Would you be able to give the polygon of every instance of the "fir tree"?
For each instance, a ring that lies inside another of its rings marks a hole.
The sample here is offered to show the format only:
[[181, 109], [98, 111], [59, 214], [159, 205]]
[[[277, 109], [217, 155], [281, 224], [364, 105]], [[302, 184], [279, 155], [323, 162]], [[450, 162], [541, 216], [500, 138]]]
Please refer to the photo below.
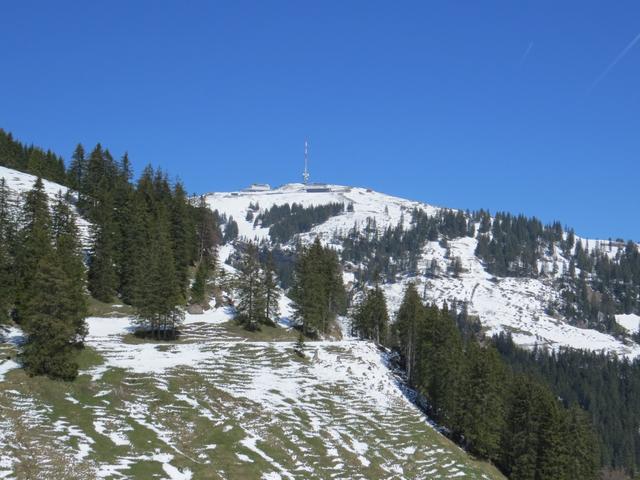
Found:
[[361, 338], [373, 340], [379, 344], [386, 342], [388, 319], [388, 314], [386, 302], [384, 294], [377, 284], [374, 289], [368, 290], [365, 294], [361, 303], [356, 307], [352, 324], [355, 331]]
[[463, 384], [460, 394], [461, 402], [457, 427], [467, 448], [480, 457], [497, 461], [500, 450], [500, 439], [503, 429], [505, 415], [504, 394], [504, 385], [507, 379], [505, 370], [497, 351], [491, 347], [481, 347], [474, 339], [467, 343]]
[[9, 192], [4, 178], [0, 178], [0, 324], [7, 323], [10, 317], [10, 313], [15, 300], [15, 272], [14, 265], [15, 243], [15, 232], [16, 228], [14, 216], [14, 213], [10, 207]]
[[345, 314], [346, 304], [346, 294], [337, 255], [333, 250], [323, 247], [317, 238], [310, 247], [301, 250], [296, 263], [294, 281], [291, 291], [291, 297], [294, 301], [294, 318], [302, 324], [303, 334], [308, 335], [325, 334], [338, 314]]
[[85, 320], [88, 311], [85, 291], [86, 285], [85, 271], [78, 231], [73, 213], [65, 200], [58, 194], [53, 210], [52, 231], [55, 248], [56, 259], [64, 274], [68, 287], [64, 293], [67, 302], [68, 318], [73, 324], [76, 336], [76, 342], [82, 342], [88, 331]]
[[399, 343], [399, 348], [402, 355], [410, 384], [413, 384], [416, 378], [416, 367], [418, 359], [418, 345], [420, 341], [420, 336], [426, 313], [414, 283], [409, 283], [406, 288], [402, 302], [397, 314], [395, 326]]
[[21, 322], [23, 317], [23, 306], [29, 301], [30, 291], [39, 267], [40, 260], [52, 257], [51, 220], [47, 199], [42, 181], [39, 177], [30, 191], [26, 193], [23, 206], [21, 223], [22, 227], [19, 234], [16, 263], [16, 308], [17, 320]]
[[104, 199], [96, 207], [92, 234], [93, 240], [93, 246], [89, 260], [89, 289], [93, 297], [104, 302], [111, 302], [115, 296], [118, 283], [115, 260], [116, 252], [116, 245], [115, 234], [116, 226], [113, 219], [112, 198], [107, 193]]
[[206, 287], [209, 274], [209, 269], [205, 258], [198, 263], [195, 275], [194, 281], [191, 287], [191, 302], [195, 304], [200, 304], [202, 305], [206, 303]]
[[265, 319], [265, 307], [266, 303], [262, 281], [263, 277], [261, 271], [257, 253], [257, 249], [254, 244], [249, 243], [244, 254], [237, 279], [237, 292], [238, 300], [236, 306], [236, 320], [248, 330], [258, 330]]
[[83, 146], [79, 143], [73, 152], [68, 174], [69, 186], [73, 189], [83, 193], [86, 187], [85, 182], [87, 171], [87, 163]]
[[263, 277], [262, 282], [264, 294], [264, 323], [271, 325], [276, 325], [280, 315], [279, 307], [280, 293], [273, 257], [270, 252], [263, 269]]

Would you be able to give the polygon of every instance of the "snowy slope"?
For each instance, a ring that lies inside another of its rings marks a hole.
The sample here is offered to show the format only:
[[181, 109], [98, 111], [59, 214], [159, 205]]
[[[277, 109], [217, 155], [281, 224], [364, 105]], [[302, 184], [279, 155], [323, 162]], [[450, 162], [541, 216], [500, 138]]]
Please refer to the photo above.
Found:
[[[408, 281], [417, 282], [428, 300], [438, 302], [455, 300], [468, 302], [470, 313], [477, 315], [490, 334], [510, 330], [515, 341], [524, 346], [545, 345], [551, 348], [562, 346], [595, 350], [605, 350], [631, 357], [640, 356], [640, 346], [632, 342], [623, 341], [594, 330], [577, 328], [547, 314], [547, 306], [559, 297], [551, 277], [554, 263], [560, 276], [568, 267], [568, 261], [558, 252], [546, 257], [538, 268], [549, 273], [548, 278], [498, 278], [488, 273], [475, 254], [476, 238], [462, 238], [449, 241], [452, 257], [461, 257], [464, 272], [457, 278], [445, 273], [434, 279], [422, 276], [400, 279], [397, 283], [384, 285], [391, 312], [395, 311], [399, 306], [404, 288]], [[343, 236], [357, 223], [361, 225], [370, 217], [375, 219], [380, 230], [390, 225], [395, 226], [404, 215], [404, 226], [410, 228], [411, 212], [414, 208], [422, 209], [432, 216], [439, 208], [423, 203], [391, 196], [366, 189], [329, 185], [330, 192], [306, 192], [303, 184], [289, 184], [263, 193], [246, 191], [207, 194], [206, 201], [210, 207], [233, 217], [238, 223], [240, 236], [252, 240], [268, 239], [268, 229], [254, 228], [253, 222], [244, 220], [250, 204], [259, 204], [261, 213], [273, 205], [298, 203], [305, 206], [326, 204], [333, 202], [353, 203], [354, 211], [342, 213], [313, 228], [312, 232], [300, 235], [303, 242], [311, 242], [317, 235], [326, 243], [330, 243], [335, 233]], [[446, 272], [450, 260], [445, 257], [445, 250], [436, 242], [428, 242], [422, 254], [419, 272], [424, 270], [433, 258], [437, 260], [441, 271]], [[608, 242], [577, 237], [587, 249], [600, 248], [611, 256], [615, 256], [619, 246], [608, 247]]]
[[206, 201], [210, 207], [233, 217], [238, 223], [239, 235], [251, 239], [259, 239], [268, 238], [268, 229], [253, 228], [253, 222], [245, 219], [250, 204], [258, 203], [261, 211], [268, 210], [271, 206], [296, 203], [306, 207], [335, 203], [354, 204], [354, 212], [345, 212], [337, 217], [333, 217], [312, 231], [325, 236], [331, 235], [337, 230], [346, 234], [356, 223], [362, 224], [370, 217], [375, 217], [380, 231], [390, 225], [396, 226], [403, 215], [407, 226], [409, 224], [411, 211], [415, 208], [421, 208], [431, 214], [437, 212], [437, 208], [420, 202], [410, 201], [361, 188], [354, 188], [335, 185], [327, 185], [331, 192], [306, 192], [303, 184], [288, 184], [279, 188], [264, 192], [247, 192], [211, 193], [206, 195]]
[[[396, 479], [437, 478], [504, 479], [490, 466], [476, 462], [437, 432], [410, 399], [401, 379], [387, 367], [387, 355], [370, 342], [348, 340], [307, 342], [305, 361], [293, 352], [295, 334], [268, 341], [249, 339], [230, 322], [231, 312], [221, 308], [202, 315], [188, 315], [179, 342], [136, 342], [130, 338], [131, 318], [89, 318], [86, 345], [99, 354], [103, 363], [84, 369], [75, 383], [57, 382], [42, 395], [30, 388], [21, 372], [0, 382], [0, 409], [8, 414], [0, 417], [0, 478], [19, 476], [20, 469], [35, 454], [48, 460], [32, 467], [33, 478], [99, 478], [118, 479], [143, 478], [193, 479], [263, 478], [267, 479], [382, 478]], [[29, 429], [29, 443], [23, 444], [25, 424]]]
[[[0, 177], [5, 179], [7, 187], [12, 195], [15, 202], [20, 203], [20, 197], [32, 189], [37, 177], [33, 175], [25, 173], [12, 169], [0, 166]], [[43, 180], [44, 189], [52, 204], [58, 194], [65, 196], [70, 189], [57, 183], [46, 180]], [[90, 224], [83, 218], [76, 214], [76, 221], [82, 240], [86, 243], [89, 238], [89, 230]], [[73, 191], [71, 192], [72, 204], [77, 200], [77, 195]]]

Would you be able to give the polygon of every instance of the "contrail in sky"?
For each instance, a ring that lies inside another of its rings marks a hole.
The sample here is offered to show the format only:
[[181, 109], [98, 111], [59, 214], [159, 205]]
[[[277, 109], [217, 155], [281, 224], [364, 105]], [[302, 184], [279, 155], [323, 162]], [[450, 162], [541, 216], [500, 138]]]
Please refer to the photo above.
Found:
[[534, 43], [532, 42], [530, 42], [520, 61], [520, 65], [522, 66], [525, 62], [527, 58], [533, 47]]
[[595, 80], [591, 85], [588, 90], [589, 93], [602, 81], [613, 68], [618, 63], [619, 63], [634, 46], [640, 39], [640, 32], [617, 56], [605, 69]]

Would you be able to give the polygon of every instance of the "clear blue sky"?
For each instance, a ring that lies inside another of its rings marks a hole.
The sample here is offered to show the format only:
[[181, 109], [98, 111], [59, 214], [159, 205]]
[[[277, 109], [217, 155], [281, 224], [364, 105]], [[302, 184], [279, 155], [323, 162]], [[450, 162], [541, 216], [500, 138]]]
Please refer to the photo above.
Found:
[[448, 207], [522, 212], [548, 221], [559, 219], [585, 236], [640, 238], [640, 38], [640, 3], [631, 1], [519, 2], [238, 1], [3, 2], [0, 23], [0, 126], [24, 141], [50, 148], [68, 158], [77, 141], [89, 147], [100, 141], [119, 156], [127, 149], [138, 171], [149, 162], [182, 179], [190, 192], [238, 189], [254, 181], [278, 184], [301, 179], [303, 138], [310, 138], [312, 180], [363, 186]]

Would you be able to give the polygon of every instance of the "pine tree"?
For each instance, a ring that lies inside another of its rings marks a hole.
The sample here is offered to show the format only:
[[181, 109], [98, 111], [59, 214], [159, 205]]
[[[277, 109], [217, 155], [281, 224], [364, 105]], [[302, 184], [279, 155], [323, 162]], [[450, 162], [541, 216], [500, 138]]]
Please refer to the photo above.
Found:
[[53, 248], [51, 237], [51, 219], [48, 206], [48, 201], [42, 181], [39, 177], [30, 191], [26, 193], [22, 211], [21, 228], [18, 238], [18, 245], [16, 257], [16, 319], [21, 323], [23, 316], [23, 307], [29, 300], [29, 292], [39, 268], [39, 263], [42, 259], [51, 257]]
[[388, 319], [388, 314], [386, 302], [382, 291], [377, 284], [375, 288], [367, 291], [361, 303], [356, 307], [353, 319], [353, 327], [356, 333], [362, 338], [372, 340], [379, 344], [386, 342]]
[[263, 317], [266, 324], [275, 326], [277, 324], [280, 314], [279, 306], [280, 294], [280, 290], [278, 286], [278, 281], [275, 269], [275, 265], [271, 253], [269, 253], [268, 257], [263, 269], [263, 277], [262, 282], [264, 294], [264, 312]]
[[10, 315], [15, 299], [15, 272], [14, 265], [15, 243], [15, 232], [16, 228], [14, 214], [10, 206], [9, 192], [4, 178], [0, 178], [0, 325], [9, 321]]
[[68, 174], [69, 186], [73, 189], [82, 193], [86, 189], [84, 184], [87, 172], [87, 162], [85, 158], [85, 152], [82, 145], [78, 144], [73, 152]]
[[264, 322], [265, 307], [266, 303], [262, 281], [262, 275], [258, 258], [256, 245], [249, 243], [243, 256], [242, 262], [239, 268], [239, 273], [237, 279], [237, 292], [238, 300], [236, 306], [236, 320], [248, 330], [252, 331], [260, 329], [260, 324]]
[[180, 306], [183, 302], [181, 291], [175, 271], [175, 263], [171, 246], [169, 217], [164, 207], [161, 203], [157, 211], [145, 259], [147, 274], [141, 281], [141, 285], [135, 306], [137, 313], [137, 322], [143, 331], [161, 339], [175, 338], [178, 326], [184, 318], [184, 313]]
[[113, 217], [112, 197], [105, 193], [103, 200], [94, 206], [93, 245], [89, 260], [89, 289], [93, 297], [104, 302], [111, 302], [116, 294], [118, 283], [115, 260], [117, 246], [115, 235], [116, 226]]
[[463, 442], [470, 451], [483, 458], [494, 460], [499, 459], [500, 439], [504, 426], [505, 408], [503, 387], [506, 381], [506, 373], [496, 350], [491, 347], [482, 347], [473, 339], [468, 342], [466, 350], [463, 383], [460, 394], [461, 402], [458, 421], [456, 427], [463, 438]]
[[181, 184], [177, 183], [174, 187], [170, 213], [172, 250], [175, 264], [175, 272], [178, 285], [182, 298], [186, 300], [187, 296], [187, 288], [189, 280], [189, 268], [193, 260], [192, 247], [196, 240], [195, 235], [195, 228], [190, 215], [186, 192]]
[[21, 355], [25, 369], [32, 375], [44, 374], [57, 378], [69, 380], [75, 378], [78, 368], [74, 359], [77, 345], [85, 334], [84, 319], [86, 312], [83, 294], [82, 272], [75, 225], [71, 212], [61, 199], [56, 203], [54, 222], [52, 223], [42, 183], [39, 178], [31, 191], [27, 194], [23, 209], [24, 225], [21, 232], [20, 267], [20, 293], [16, 307], [20, 322], [27, 339]]
[[121, 242], [120, 246], [121, 256], [124, 260], [120, 264], [119, 275], [120, 291], [124, 302], [134, 306], [139, 304], [142, 289], [148, 274], [148, 247], [152, 241], [151, 220], [142, 194], [137, 191], [131, 191], [128, 196], [128, 200], [123, 208], [121, 218]]
[[82, 254], [78, 231], [73, 213], [66, 202], [59, 193], [53, 208], [52, 231], [55, 248], [56, 259], [65, 276], [68, 286], [63, 295], [67, 298], [68, 320], [73, 323], [76, 336], [76, 342], [82, 342], [88, 332], [85, 320], [88, 311], [85, 291], [86, 281], [86, 272], [82, 258]]
[[569, 479], [575, 479], [594, 480], [599, 478], [599, 451], [597, 439], [593, 431], [588, 418], [586, 414], [577, 404], [573, 404], [569, 409], [566, 415], [564, 443], [567, 449], [567, 454], [566, 477]]
[[539, 386], [524, 376], [517, 376], [514, 380], [510, 396], [504, 431], [501, 437], [501, 457], [500, 462], [502, 469], [509, 478], [516, 480], [537, 480], [536, 473], [540, 440], [539, 436], [541, 420], [538, 405], [542, 394]]
[[195, 276], [194, 281], [191, 287], [191, 302], [195, 304], [200, 304], [202, 305], [206, 303], [206, 287], [209, 274], [209, 269], [205, 258], [198, 263]]
[[346, 295], [337, 254], [333, 250], [323, 247], [317, 238], [310, 247], [301, 249], [296, 262], [294, 280], [290, 294], [294, 302], [294, 318], [301, 323], [304, 334], [314, 336], [327, 333], [331, 324], [339, 314], [344, 314], [346, 310]]
[[426, 312], [416, 288], [415, 284], [409, 283], [406, 288], [402, 302], [397, 314], [395, 326], [399, 343], [399, 348], [405, 363], [409, 383], [413, 386], [416, 379], [416, 372], [419, 338], [424, 324]]
[[77, 325], [74, 321], [76, 316], [76, 305], [67, 298], [66, 290], [73, 285], [66, 277], [52, 253], [38, 260], [36, 272], [29, 285], [24, 291], [25, 298], [20, 307], [21, 324], [27, 340], [20, 355], [25, 369], [32, 375], [45, 375], [66, 380], [73, 380], [77, 374], [78, 366], [74, 359]]

